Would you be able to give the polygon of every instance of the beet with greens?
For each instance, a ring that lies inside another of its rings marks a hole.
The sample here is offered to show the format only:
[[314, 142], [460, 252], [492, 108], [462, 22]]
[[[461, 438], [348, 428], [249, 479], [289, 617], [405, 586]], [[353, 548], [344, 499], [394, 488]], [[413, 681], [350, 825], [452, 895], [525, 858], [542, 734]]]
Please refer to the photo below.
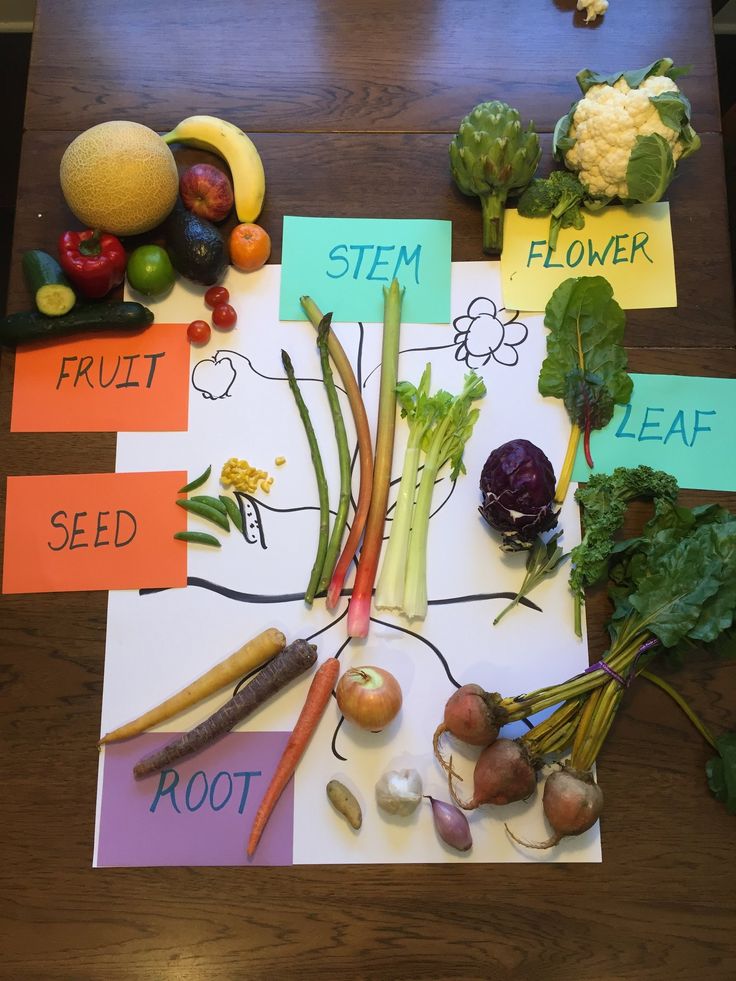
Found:
[[516, 439], [507, 442], [493, 450], [483, 468], [480, 479], [480, 489], [484, 499], [478, 510], [488, 524], [502, 534], [501, 548], [505, 551], [518, 551], [532, 548], [539, 534], [556, 527], [559, 511], [554, 507], [555, 477], [552, 465], [542, 450], [527, 439]]

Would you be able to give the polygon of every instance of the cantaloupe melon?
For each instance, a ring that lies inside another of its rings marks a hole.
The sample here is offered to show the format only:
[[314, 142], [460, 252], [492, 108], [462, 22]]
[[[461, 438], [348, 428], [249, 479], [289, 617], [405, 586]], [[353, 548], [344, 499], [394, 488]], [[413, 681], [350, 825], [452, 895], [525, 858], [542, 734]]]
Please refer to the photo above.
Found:
[[151, 230], [167, 216], [175, 204], [178, 191], [178, 176], [176, 164], [170, 148], [156, 132], [141, 124], [129, 121], [110, 121], [93, 126], [74, 139], [63, 155], [60, 167], [61, 188], [70, 210], [86, 226], [119, 235], [137, 234]]

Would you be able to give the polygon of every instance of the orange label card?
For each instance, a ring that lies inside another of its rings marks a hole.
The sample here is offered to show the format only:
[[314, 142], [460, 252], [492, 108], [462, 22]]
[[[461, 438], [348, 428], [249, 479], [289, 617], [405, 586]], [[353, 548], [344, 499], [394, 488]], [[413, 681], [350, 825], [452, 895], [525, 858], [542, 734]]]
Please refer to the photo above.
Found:
[[175, 505], [178, 490], [187, 480], [187, 472], [157, 472], [7, 477], [3, 586], [4, 593], [19, 593], [185, 586], [187, 578], [187, 544], [173, 539], [173, 534], [186, 529], [186, 513]]
[[184, 324], [155, 324], [147, 329], [124, 335], [108, 332], [87, 336], [81, 335], [59, 342], [42, 341], [17, 349], [11, 423], [11, 432], [153, 431], [184, 431], [188, 426], [189, 345]]

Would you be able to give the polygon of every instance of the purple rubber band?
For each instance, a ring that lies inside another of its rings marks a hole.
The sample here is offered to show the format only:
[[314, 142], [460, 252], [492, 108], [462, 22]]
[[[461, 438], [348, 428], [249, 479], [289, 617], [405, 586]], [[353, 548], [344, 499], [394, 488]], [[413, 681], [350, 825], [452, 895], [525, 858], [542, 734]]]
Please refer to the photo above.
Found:
[[650, 649], [659, 644], [658, 638], [653, 638], [641, 645], [632, 662], [629, 672], [628, 677], [625, 679], [604, 660], [600, 660], [591, 665], [582, 672], [584, 674], [597, 670], [602, 670], [619, 683], [624, 688], [628, 688], [635, 676], [635, 671], [636, 665], [641, 655]]

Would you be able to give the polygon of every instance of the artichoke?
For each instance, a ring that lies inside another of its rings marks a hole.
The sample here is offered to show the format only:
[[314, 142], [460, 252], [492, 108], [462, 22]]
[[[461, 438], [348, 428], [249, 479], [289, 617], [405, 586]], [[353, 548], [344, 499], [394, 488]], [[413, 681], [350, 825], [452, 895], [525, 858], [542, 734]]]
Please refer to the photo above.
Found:
[[483, 499], [479, 511], [488, 524], [503, 535], [500, 546], [503, 551], [518, 551], [531, 548], [539, 534], [556, 526], [559, 512], [554, 506], [555, 476], [552, 464], [541, 449], [526, 439], [515, 439], [503, 444], [492, 451], [483, 468], [480, 479], [480, 488]]
[[530, 182], [537, 168], [541, 154], [539, 140], [532, 123], [522, 132], [519, 112], [499, 100], [479, 104], [463, 119], [455, 136], [449, 146], [450, 164], [453, 179], [462, 193], [480, 197], [483, 217], [483, 250], [487, 253], [501, 253], [503, 242], [504, 207], [509, 193], [520, 194]]

